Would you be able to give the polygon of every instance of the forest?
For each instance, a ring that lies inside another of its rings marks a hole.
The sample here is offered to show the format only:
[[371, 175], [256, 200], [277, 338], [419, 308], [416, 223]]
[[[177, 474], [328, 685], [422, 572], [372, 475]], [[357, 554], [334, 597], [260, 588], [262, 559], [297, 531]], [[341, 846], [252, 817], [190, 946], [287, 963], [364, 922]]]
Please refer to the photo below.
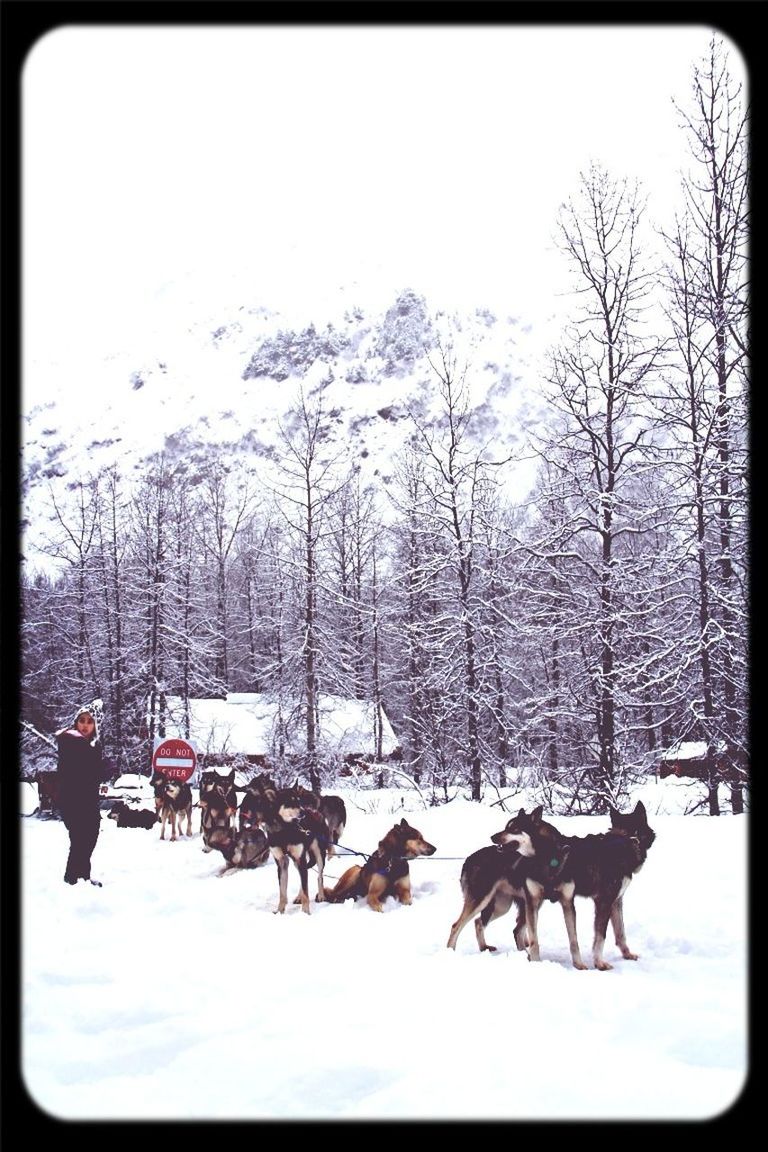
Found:
[[117, 467], [48, 482], [47, 497], [56, 525], [45, 548], [56, 570], [26, 562], [21, 574], [21, 771], [52, 751], [38, 736], [55, 731], [78, 703], [100, 696], [105, 706], [105, 750], [118, 772], [148, 772], [155, 738], [162, 735], [163, 696], [222, 697], [228, 692], [261, 692], [301, 702], [307, 740], [301, 771], [313, 786], [328, 786], [340, 769], [318, 753], [317, 702], [319, 692], [367, 700], [385, 709], [402, 747], [399, 768], [440, 802], [459, 786], [474, 800], [522, 782], [535, 783], [551, 808], [591, 814], [621, 802], [638, 778], [657, 771], [660, 753], [682, 739], [706, 742], [705, 809], [717, 816], [724, 781], [734, 813], [743, 811], [748, 797], [749, 687], [749, 181], [748, 112], [721, 42], [713, 40], [709, 57], [692, 68], [689, 103], [677, 109], [687, 167], [674, 220], [654, 230], [640, 188], [593, 162], [556, 221], [562, 257], [572, 274], [574, 307], [539, 381], [548, 415], [530, 438], [537, 479], [521, 499], [509, 482], [510, 461], [485, 444], [473, 425], [471, 370], [448, 336], [435, 336], [425, 350], [441, 409], [435, 418], [411, 411], [408, 437], [387, 485], [363, 482], [352, 455], [339, 449], [322, 396], [301, 390], [279, 431], [280, 450], [269, 463], [212, 453], [203, 468], [161, 451], [127, 476]]

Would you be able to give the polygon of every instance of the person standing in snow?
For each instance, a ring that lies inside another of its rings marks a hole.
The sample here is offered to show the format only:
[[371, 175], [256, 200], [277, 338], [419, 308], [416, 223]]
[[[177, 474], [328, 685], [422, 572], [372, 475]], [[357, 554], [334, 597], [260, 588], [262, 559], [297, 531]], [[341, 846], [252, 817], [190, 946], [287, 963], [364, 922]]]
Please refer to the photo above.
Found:
[[56, 732], [58, 751], [57, 775], [59, 787], [59, 811], [69, 834], [70, 846], [64, 877], [66, 883], [73, 885], [81, 878], [100, 888], [101, 882], [91, 878], [91, 857], [99, 835], [101, 818], [99, 793], [104, 771], [97, 719], [101, 712], [101, 700], [94, 700], [91, 704], [81, 707], [76, 713], [71, 725]]

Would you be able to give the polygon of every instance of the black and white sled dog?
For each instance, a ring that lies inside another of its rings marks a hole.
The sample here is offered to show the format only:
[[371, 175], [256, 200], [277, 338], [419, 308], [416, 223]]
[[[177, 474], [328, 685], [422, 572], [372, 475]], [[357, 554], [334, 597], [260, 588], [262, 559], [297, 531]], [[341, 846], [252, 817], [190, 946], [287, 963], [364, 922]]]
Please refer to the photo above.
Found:
[[162, 773], [156, 772], [152, 777], [150, 782], [155, 792], [156, 808], [161, 821], [160, 839], [165, 839], [166, 824], [170, 823], [171, 833], [170, 840], [175, 842], [177, 835], [184, 835], [183, 828], [184, 819], [186, 816], [187, 826], [186, 836], [192, 836], [192, 813], [193, 801], [191, 789], [187, 783], [169, 779]]
[[543, 808], [539, 806], [529, 814], [521, 808], [518, 815], [509, 820], [504, 830], [491, 838], [495, 844], [483, 847], [468, 856], [463, 864], [460, 879], [464, 902], [460, 915], [451, 928], [447, 946], [454, 949], [459, 935], [470, 919], [474, 918], [476, 935], [480, 951], [495, 951], [494, 946], [486, 943], [485, 929], [491, 921], [506, 913], [514, 903], [519, 913], [513, 937], [519, 951], [528, 948], [529, 958], [539, 960], [537, 917], [540, 904], [567, 867], [568, 852], [564, 838], [554, 826], [541, 820]]
[[310, 808], [320, 813], [328, 826], [329, 835], [326, 849], [328, 858], [336, 856], [336, 847], [344, 833], [347, 817], [346, 807], [342, 798], [337, 795], [325, 795], [303, 788], [299, 783], [297, 778], [292, 787], [299, 797], [304, 808]]
[[235, 786], [235, 773], [233, 769], [229, 774], [221, 774], [214, 770], [207, 770], [202, 773], [199, 786], [198, 805], [201, 810], [201, 820], [200, 829], [206, 849], [207, 847], [207, 832], [214, 827], [233, 828], [238, 805], [238, 798]]
[[245, 787], [245, 792], [238, 811], [238, 828], [242, 831], [263, 825], [273, 809], [278, 787], [273, 778], [266, 773], [262, 773], [253, 778]]
[[314, 865], [317, 869], [317, 902], [325, 900], [323, 873], [329, 840], [328, 827], [322, 815], [315, 809], [304, 806], [299, 791], [293, 787], [277, 790], [273, 804], [264, 824], [267, 835], [271, 854], [276, 863], [279, 883], [279, 900], [276, 913], [284, 913], [287, 901], [289, 862], [293, 862], [299, 874], [300, 890], [294, 902], [301, 903], [303, 912], [310, 914], [308, 890], [308, 869]]
[[234, 770], [226, 776], [215, 771], [207, 771], [202, 774], [199, 788], [198, 805], [201, 810], [201, 820], [200, 827], [203, 844], [203, 851], [208, 852], [214, 847], [210, 842], [211, 833], [216, 829], [230, 831], [234, 828], [238, 804], [238, 799], [234, 781], [235, 775]]
[[624, 959], [637, 960], [639, 956], [631, 951], [627, 943], [623, 912], [623, 898], [634, 876], [642, 867], [655, 838], [655, 833], [648, 823], [646, 809], [639, 800], [631, 813], [623, 814], [613, 807], [609, 808], [611, 827], [606, 833], [567, 837], [568, 861], [566, 869], [549, 898], [559, 900], [563, 911], [572, 961], [575, 968], [585, 970], [587, 966], [582, 960], [576, 928], [575, 896], [591, 898], [594, 904], [593, 964], [600, 971], [611, 970], [612, 966], [603, 956], [608, 924], [610, 920], [616, 944]]
[[[485, 943], [484, 926], [504, 913], [515, 903], [518, 912], [514, 935], [518, 949], [527, 946], [530, 960], [539, 960], [537, 919], [543, 899], [559, 902], [563, 912], [572, 962], [576, 969], [585, 970], [576, 930], [575, 896], [590, 898], [594, 904], [593, 962], [596, 969], [606, 971], [613, 967], [603, 957], [608, 924], [610, 920], [617, 946], [625, 959], [635, 960], [639, 957], [628, 947], [623, 916], [623, 897], [634, 875], [640, 870], [655, 839], [655, 833], [649, 825], [644, 805], [639, 801], [631, 813], [621, 814], [612, 805], [609, 810], [612, 827], [608, 832], [583, 836], [564, 836], [541, 818], [541, 806], [530, 815], [538, 836], [532, 838], [538, 858], [541, 854], [544, 865], [547, 850], [537, 837], [544, 835], [550, 839], [554, 853], [547, 867], [537, 873], [537, 884], [519, 892], [514, 891], [515, 884], [503, 883], [500, 887], [502, 898], [496, 893], [485, 901], [479, 892], [491, 883], [491, 873], [475, 864], [466, 882], [480, 908], [480, 919], [475, 922], [480, 949], [491, 948]], [[490, 839], [504, 851], [518, 851], [520, 829], [517, 816]], [[482, 849], [473, 855], [487, 862], [493, 849]], [[512, 857], [516, 867], [515, 877], [519, 877], [519, 865]]]

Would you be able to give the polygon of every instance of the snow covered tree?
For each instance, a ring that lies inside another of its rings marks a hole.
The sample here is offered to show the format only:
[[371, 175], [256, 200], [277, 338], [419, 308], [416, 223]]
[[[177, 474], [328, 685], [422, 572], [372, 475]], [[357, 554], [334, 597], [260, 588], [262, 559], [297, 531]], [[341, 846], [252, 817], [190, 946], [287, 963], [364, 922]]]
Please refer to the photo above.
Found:
[[213, 654], [209, 636], [201, 625], [209, 615], [193, 531], [195, 507], [185, 466], [159, 454], [137, 488], [131, 501], [132, 529], [130, 616], [135, 651], [136, 705], [148, 719], [144, 747], [146, 769], [157, 737], [165, 736], [166, 697], [169, 693], [190, 696], [211, 694]]
[[335, 637], [332, 651], [328, 653], [326, 677], [334, 692], [363, 700], [370, 696], [371, 639], [371, 589], [375, 543], [382, 530], [380, 518], [376, 513], [373, 490], [361, 487], [359, 474], [353, 472], [330, 504], [324, 552], [327, 556], [327, 629]]
[[683, 179], [684, 211], [666, 233], [668, 312], [678, 353], [659, 399], [659, 416], [669, 438], [676, 502], [672, 505], [676, 534], [689, 561], [691, 594], [682, 601], [679, 660], [699, 670], [686, 702], [681, 734], [706, 741], [708, 749], [708, 797], [710, 814], [719, 814], [718, 783], [724, 777], [730, 781], [733, 811], [743, 811], [742, 789], [747, 777], [748, 622], [747, 617], [748, 547], [747, 530], [748, 242], [749, 230], [747, 113], [741, 103], [741, 89], [731, 77], [724, 43], [713, 38], [706, 58], [694, 67], [689, 109], [678, 109], [690, 150], [691, 170]]
[[54, 516], [54, 528], [45, 550], [47, 554], [61, 565], [71, 578], [58, 583], [57, 587], [62, 597], [58, 612], [58, 626], [66, 641], [61, 647], [60, 674], [75, 701], [102, 694], [99, 663], [92, 646], [97, 635], [93, 611], [93, 577], [98, 545], [97, 528], [98, 504], [98, 482], [93, 476], [80, 480], [60, 495], [51, 484], [50, 503]]
[[215, 593], [215, 606], [207, 622], [213, 656], [214, 695], [226, 694], [229, 687], [229, 643], [228, 612], [230, 556], [239, 534], [254, 511], [254, 500], [247, 479], [238, 481], [238, 477], [232, 468], [217, 458], [203, 470], [196, 498], [196, 513], [192, 521], [196, 537], [199, 542], [203, 566], [212, 576], [208, 584]]
[[342, 454], [334, 443], [331, 423], [320, 401], [310, 404], [301, 390], [295, 407], [280, 428], [283, 455], [277, 466], [275, 490], [277, 507], [293, 546], [294, 582], [301, 604], [301, 628], [298, 649], [292, 655], [300, 660], [303, 720], [306, 743], [305, 770], [313, 790], [320, 789], [318, 755], [318, 700], [320, 667], [324, 657], [320, 616], [321, 575], [319, 568], [321, 542], [326, 538], [331, 503], [347, 481], [338, 477], [347, 475], [340, 462]]
[[103, 698], [110, 714], [110, 737], [117, 770], [126, 766], [125, 756], [126, 740], [130, 726], [127, 715], [129, 698], [130, 662], [125, 614], [126, 583], [125, 562], [127, 543], [126, 522], [126, 498], [122, 481], [116, 468], [109, 468], [99, 478], [98, 489], [97, 520], [99, 584], [102, 601], [101, 626], [105, 665]]
[[426, 565], [417, 579], [431, 581], [436, 575], [440, 581], [440, 600], [433, 619], [427, 622], [427, 631], [442, 651], [444, 682], [434, 684], [431, 706], [426, 710], [426, 719], [434, 718], [434, 707], [443, 708], [458, 694], [463, 721], [460, 747], [472, 798], [480, 799], [482, 784], [481, 716], [483, 705], [481, 638], [484, 606], [483, 565], [480, 525], [484, 514], [493, 504], [499, 462], [492, 461], [484, 449], [473, 444], [469, 434], [472, 414], [465, 368], [459, 369], [455, 352], [438, 339], [436, 354], [430, 359], [441, 402], [439, 418], [429, 422], [410, 413], [415, 431], [413, 446], [421, 461], [408, 483], [418, 501], [409, 512], [412, 526], [423, 538], [418, 550], [426, 557]]
[[653, 436], [647, 401], [647, 389], [659, 363], [660, 341], [643, 333], [643, 312], [651, 303], [652, 279], [642, 260], [640, 239], [643, 206], [637, 188], [616, 180], [597, 164], [582, 176], [578, 196], [562, 207], [559, 222], [560, 244], [573, 273], [577, 305], [574, 318], [552, 355], [547, 393], [556, 415], [549, 434], [541, 436], [540, 451], [548, 466], [541, 476], [540, 501], [556, 515], [542, 521], [543, 534], [535, 546], [541, 555], [562, 558], [545, 566], [542, 573], [554, 593], [560, 567], [575, 595], [570, 611], [572, 658], [580, 657], [583, 667], [581, 682], [569, 686], [581, 709], [593, 717], [594, 761], [587, 770], [597, 811], [616, 797], [623, 736], [619, 716], [625, 697], [633, 695], [633, 682], [624, 652], [625, 617], [631, 610], [633, 580], [626, 540], [653, 527], [653, 508], [644, 507], [637, 477], [652, 466], [646, 455]]

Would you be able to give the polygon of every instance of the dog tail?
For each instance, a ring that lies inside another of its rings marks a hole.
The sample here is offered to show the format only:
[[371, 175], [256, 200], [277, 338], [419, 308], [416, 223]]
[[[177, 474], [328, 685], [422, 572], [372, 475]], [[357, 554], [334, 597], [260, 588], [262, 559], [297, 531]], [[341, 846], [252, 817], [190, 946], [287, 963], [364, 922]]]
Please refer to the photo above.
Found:
[[357, 882], [362, 870], [362, 866], [358, 865], [353, 865], [344, 872], [332, 889], [326, 889], [326, 901], [331, 902], [342, 902], [348, 898], [355, 898], [359, 893], [357, 889]]

